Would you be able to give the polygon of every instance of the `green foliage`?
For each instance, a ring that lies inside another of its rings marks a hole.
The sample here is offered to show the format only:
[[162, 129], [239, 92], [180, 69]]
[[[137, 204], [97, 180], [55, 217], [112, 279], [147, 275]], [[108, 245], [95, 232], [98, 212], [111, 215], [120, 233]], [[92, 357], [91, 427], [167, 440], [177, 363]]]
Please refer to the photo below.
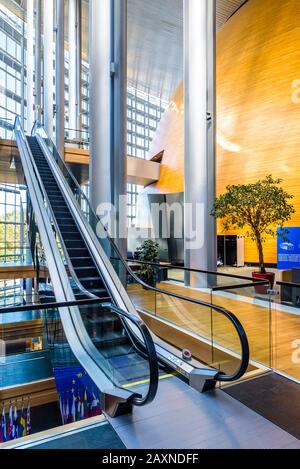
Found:
[[[152, 240], [145, 240], [139, 248], [137, 248], [137, 255], [138, 259], [142, 262], [157, 263], [159, 262], [159, 244]], [[147, 264], [142, 264], [140, 272], [140, 276], [144, 282], [150, 285], [155, 285], [156, 281], [156, 268]]]
[[[268, 236], [276, 237], [276, 227], [283, 228], [284, 224], [290, 219], [295, 210], [290, 201], [294, 197], [280, 187], [282, 179], [275, 179], [270, 175], [263, 179], [251, 184], [239, 185], [230, 185], [226, 187], [226, 192], [217, 198], [211, 213], [214, 217], [222, 220], [225, 232], [231, 229], [240, 230], [245, 230], [245, 236], [256, 242], [259, 255], [259, 260], [261, 272], [265, 272], [265, 267], [263, 250], [262, 246]], [[282, 230], [282, 236], [286, 235], [288, 231]]]
[[[15, 212], [6, 214], [6, 218], [3, 214], [0, 218], [0, 262], [8, 262], [16, 260], [13, 254], [15, 254], [16, 245], [20, 247], [20, 225], [16, 225], [12, 224], [16, 221], [19, 222], [20, 220], [20, 214], [17, 212], [15, 221]], [[4, 222], [8, 223], [5, 226]]]

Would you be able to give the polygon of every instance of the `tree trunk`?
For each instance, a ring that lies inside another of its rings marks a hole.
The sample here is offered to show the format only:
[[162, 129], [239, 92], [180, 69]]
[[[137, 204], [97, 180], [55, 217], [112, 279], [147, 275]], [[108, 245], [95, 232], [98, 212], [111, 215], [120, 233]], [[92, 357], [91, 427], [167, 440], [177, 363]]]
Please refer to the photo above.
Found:
[[260, 237], [257, 237], [257, 245], [259, 257], [259, 262], [260, 272], [263, 274], [267, 273], [266, 272], [264, 259], [263, 246], [262, 242]]

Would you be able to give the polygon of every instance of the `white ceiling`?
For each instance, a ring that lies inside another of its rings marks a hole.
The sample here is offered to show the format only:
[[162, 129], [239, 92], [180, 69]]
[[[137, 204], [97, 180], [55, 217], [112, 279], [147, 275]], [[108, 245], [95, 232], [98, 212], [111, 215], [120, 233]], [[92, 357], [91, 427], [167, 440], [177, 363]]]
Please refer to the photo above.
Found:
[[[183, 0], [128, 0], [128, 80], [130, 85], [134, 87], [164, 99], [169, 100], [175, 89], [182, 79], [183, 75]], [[220, 29], [224, 24], [247, 0], [217, 0], [217, 28]], [[88, 55], [88, 9], [89, 0], [82, 0], [83, 10], [83, 44], [84, 56]], [[20, 4], [26, 6], [26, 0], [0, 0], [5, 4]], [[68, 1], [65, 0], [67, 13]]]
[[[156, 96], [160, 96], [168, 101], [183, 77], [183, 0], [153, 0], [149, 1], [133, 0], [128, 0], [128, 80], [131, 85]], [[247, 0], [217, 0], [217, 28], [220, 29], [224, 24]]]

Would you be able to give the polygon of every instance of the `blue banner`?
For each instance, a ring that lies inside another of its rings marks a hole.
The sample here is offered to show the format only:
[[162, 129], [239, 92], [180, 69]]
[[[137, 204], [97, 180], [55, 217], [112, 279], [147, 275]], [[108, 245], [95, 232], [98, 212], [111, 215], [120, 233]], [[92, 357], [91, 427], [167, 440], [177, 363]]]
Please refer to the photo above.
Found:
[[300, 268], [300, 227], [290, 227], [286, 228], [277, 230], [277, 266], [279, 270], [289, 270], [295, 268]]
[[96, 416], [101, 414], [100, 401], [100, 392], [84, 369], [79, 366], [76, 367], [54, 368], [54, 373], [59, 399], [61, 415], [63, 424], [67, 424], [88, 418]]

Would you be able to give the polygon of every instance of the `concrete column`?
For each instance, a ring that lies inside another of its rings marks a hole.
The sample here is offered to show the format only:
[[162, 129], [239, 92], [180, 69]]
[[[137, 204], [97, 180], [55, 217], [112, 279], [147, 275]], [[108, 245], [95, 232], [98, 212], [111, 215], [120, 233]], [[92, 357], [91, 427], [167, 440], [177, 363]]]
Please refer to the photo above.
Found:
[[103, 0], [100, 2], [96, 0], [91, 0], [89, 17], [90, 25], [90, 107], [90, 143], [91, 162], [90, 167], [91, 201], [95, 211], [99, 204], [106, 202], [110, 203], [112, 199], [111, 160], [111, 134], [112, 130], [111, 111], [111, 97], [112, 91], [111, 68], [111, 10], [112, 0]]
[[60, 155], [64, 158], [64, 142], [65, 118], [64, 78], [65, 74], [64, 61], [64, 0], [56, 0], [56, 52], [55, 67], [56, 111], [56, 144]]
[[[210, 215], [215, 196], [215, 45], [216, 29], [215, 0], [184, 0], [184, 76], [185, 136], [185, 267], [203, 270], [215, 271], [217, 258], [216, 239], [216, 222]], [[207, 276], [191, 275], [186, 278], [186, 284], [193, 286], [207, 286]]]
[[123, 237], [119, 242], [120, 250], [126, 255], [126, 204], [120, 207], [119, 196], [126, 195], [126, 160], [127, 148], [126, 137], [127, 133], [126, 124], [127, 120], [126, 105], [127, 81], [126, 75], [127, 63], [126, 57], [127, 47], [127, 0], [90, 0], [90, 125], [91, 157], [90, 173], [91, 193], [91, 203], [97, 211], [99, 204], [111, 203], [115, 206], [116, 221], [115, 232], [116, 238]]
[[41, 122], [42, 118], [42, 76], [41, 72], [42, 68], [42, 4], [41, 0], [36, 0], [35, 36], [35, 120]]
[[34, 0], [27, 0], [27, 47], [26, 51], [27, 79], [27, 92], [26, 96], [27, 102], [27, 133], [30, 133], [34, 123], [34, 59]]
[[45, 128], [50, 138], [53, 138], [53, 114], [54, 98], [53, 100], [54, 90], [53, 82], [54, 70], [53, 65], [54, 59], [53, 50], [54, 52], [53, 39], [53, 25], [54, 9], [53, 0], [44, 0], [44, 63], [43, 84], [44, 102], [43, 111], [44, 113], [43, 120]]

